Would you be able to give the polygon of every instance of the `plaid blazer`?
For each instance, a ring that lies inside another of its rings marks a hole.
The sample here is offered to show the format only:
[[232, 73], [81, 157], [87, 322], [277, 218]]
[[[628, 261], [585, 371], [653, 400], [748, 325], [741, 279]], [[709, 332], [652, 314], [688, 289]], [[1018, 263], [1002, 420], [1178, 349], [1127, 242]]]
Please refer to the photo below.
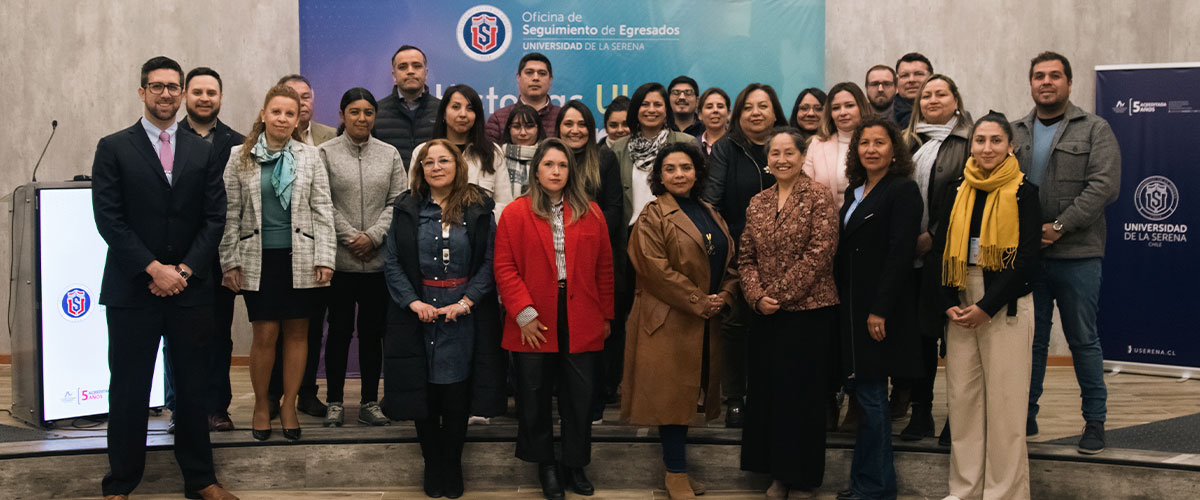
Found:
[[[327, 173], [320, 159], [317, 148], [293, 141], [291, 146], [295, 158], [296, 172], [291, 202], [292, 278], [294, 288], [312, 288], [329, 285], [316, 283], [315, 266], [321, 266], [335, 269], [336, 241], [333, 222], [333, 210]], [[261, 168], [252, 160], [250, 165], [245, 165], [240, 155], [243, 145], [232, 149], [224, 174], [227, 196], [226, 225], [219, 249], [222, 273], [240, 267], [244, 276], [243, 290], [259, 291], [262, 264], [261, 217], [262, 200], [261, 185]]]

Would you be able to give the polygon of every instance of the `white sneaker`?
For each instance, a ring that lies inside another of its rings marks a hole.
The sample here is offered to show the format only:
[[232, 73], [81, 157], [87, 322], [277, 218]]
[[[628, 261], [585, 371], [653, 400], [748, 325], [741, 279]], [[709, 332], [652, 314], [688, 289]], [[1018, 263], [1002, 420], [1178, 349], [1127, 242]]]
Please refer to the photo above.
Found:
[[342, 427], [344, 422], [344, 406], [339, 402], [330, 402], [327, 406], [325, 418], [323, 422], [323, 427], [332, 427], [330, 426]]
[[471, 416], [468, 420], [468, 425], [490, 425], [490, 418], [486, 417], [476, 416]]

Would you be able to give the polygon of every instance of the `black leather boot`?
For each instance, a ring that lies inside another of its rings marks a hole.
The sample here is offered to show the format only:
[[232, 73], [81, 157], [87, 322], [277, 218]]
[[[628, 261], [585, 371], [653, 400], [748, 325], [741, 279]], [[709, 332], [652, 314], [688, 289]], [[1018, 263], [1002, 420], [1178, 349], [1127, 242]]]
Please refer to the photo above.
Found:
[[900, 433], [900, 439], [903, 441], [917, 441], [927, 437], [934, 437], [934, 423], [931, 411], [931, 405], [921, 404], [912, 404], [912, 414], [909, 423]]
[[566, 467], [566, 479], [573, 492], [580, 495], [587, 496], [593, 495], [595, 491], [593, 486], [587, 477], [582, 467], [578, 468]]
[[538, 474], [541, 485], [544, 498], [548, 500], [562, 500], [566, 497], [563, 486], [559, 477], [559, 473], [557, 464], [552, 463], [548, 464], [538, 464]]

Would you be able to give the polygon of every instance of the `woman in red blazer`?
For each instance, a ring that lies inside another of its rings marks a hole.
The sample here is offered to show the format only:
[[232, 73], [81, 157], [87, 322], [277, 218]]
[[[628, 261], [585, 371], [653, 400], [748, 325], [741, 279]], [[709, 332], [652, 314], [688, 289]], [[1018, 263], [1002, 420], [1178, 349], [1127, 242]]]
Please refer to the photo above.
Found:
[[596, 370], [613, 315], [613, 269], [607, 227], [600, 208], [589, 200], [580, 176], [571, 174], [574, 159], [562, 141], [552, 138], [540, 143], [530, 163], [530, 185], [525, 195], [508, 204], [501, 216], [495, 236], [494, 267], [497, 287], [506, 310], [502, 346], [513, 353], [517, 381], [516, 394], [519, 420], [516, 457], [537, 464], [544, 496], [549, 499], [564, 499], [564, 483], [560, 479], [553, 444], [551, 408], [552, 388], [557, 386], [559, 413], [561, 417], [562, 464], [566, 473], [566, 483], [579, 495], [591, 495], [595, 491], [583, 470], [590, 460], [591, 404]]

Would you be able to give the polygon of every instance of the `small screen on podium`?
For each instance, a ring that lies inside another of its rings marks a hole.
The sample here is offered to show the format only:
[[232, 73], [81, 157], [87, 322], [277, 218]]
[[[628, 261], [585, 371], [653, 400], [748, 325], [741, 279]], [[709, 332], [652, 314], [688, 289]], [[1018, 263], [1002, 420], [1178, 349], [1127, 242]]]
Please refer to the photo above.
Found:
[[[107, 247], [97, 230], [93, 216], [90, 188], [52, 188], [39, 190], [38, 229], [41, 313], [40, 317], [41, 335], [43, 418], [47, 421], [107, 413], [109, 408], [108, 332], [104, 307], [98, 303]], [[162, 406], [164, 402], [163, 361], [160, 347], [151, 390], [150, 407]]]

